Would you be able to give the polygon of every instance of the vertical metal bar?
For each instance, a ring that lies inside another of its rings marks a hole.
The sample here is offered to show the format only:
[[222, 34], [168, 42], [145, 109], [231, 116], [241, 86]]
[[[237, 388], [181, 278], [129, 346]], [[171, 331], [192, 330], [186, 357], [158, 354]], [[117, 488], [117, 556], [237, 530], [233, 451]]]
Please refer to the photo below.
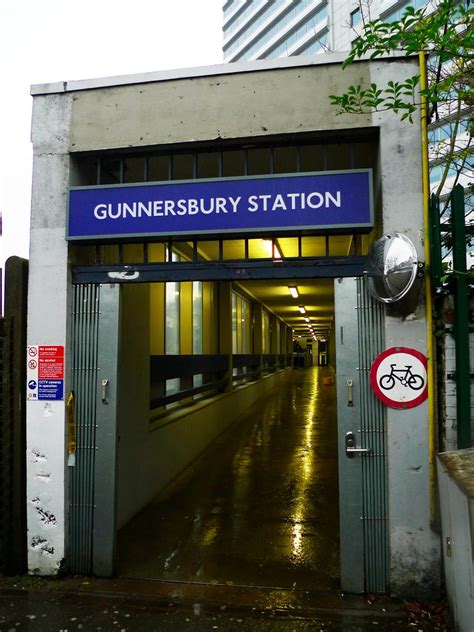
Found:
[[457, 431], [457, 449], [471, 448], [470, 393], [469, 327], [469, 299], [467, 279], [464, 192], [464, 188], [458, 184], [452, 192], [451, 201], [451, 221], [453, 229], [453, 266], [455, 275], [454, 282], [455, 325], [454, 329], [455, 339], [456, 367], [456, 409]]
[[[101, 313], [98, 322], [98, 339], [97, 350], [100, 366], [96, 381], [96, 403], [95, 444], [97, 449], [94, 461], [93, 485], [94, 505], [94, 514], [92, 544], [92, 569], [95, 576], [109, 577], [113, 575], [115, 567], [116, 527], [117, 445], [118, 353], [120, 329], [120, 285], [101, 285]], [[106, 394], [104, 399], [102, 381], [108, 380]]]
[[145, 156], [144, 161], [144, 182], [148, 182], [149, 180], [149, 156]]
[[362, 460], [362, 490], [364, 555], [365, 573], [365, 588], [367, 592], [384, 593], [388, 590], [388, 546], [387, 523], [387, 469], [385, 449], [385, 415], [383, 407], [373, 395], [369, 387], [369, 371], [372, 361], [383, 349], [383, 307], [374, 301], [367, 292], [365, 279], [358, 279], [358, 312], [359, 376], [360, 386], [361, 432], [360, 442], [363, 447], [368, 447], [372, 452]]
[[[345, 278], [334, 281], [335, 318], [338, 329], [345, 334], [337, 339], [336, 351], [337, 359], [337, 377], [338, 443], [340, 541], [341, 561], [341, 587], [344, 592], [362, 593], [366, 591], [365, 582], [364, 557], [365, 530], [364, 512], [362, 504], [362, 457], [348, 459], [345, 449], [345, 437], [347, 432], [354, 432], [359, 442], [361, 437], [360, 428], [360, 380], [356, 371], [359, 365], [358, 350], [361, 344], [362, 328], [357, 326], [358, 299], [356, 279]], [[354, 407], [348, 407], [347, 394], [347, 379], [354, 379], [353, 398]]]
[[218, 173], [218, 177], [221, 178], [223, 177], [223, 173], [224, 169], [223, 164], [223, 152], [221, 149], [219, 152], [219, 158]]
[[430, 237], [431, 259], [431, 272], [432, 282], [435, 287], [441, 286], [442, 265], [441, 234], [439, 200], [433, 193], [430, 199], [429, 211], [430, 215], [430, 226], [429, 226], [431, 233]]
[[94, 478], [96, 443], [96, 385], [98, 369], [98, 333], [100, 286], [92, 285], [79, 285], [74, 287], [73, 312], [73, 352], [72, 385], [75, 397], [76, 423], [77, 427], [76, 440], [76, 466], [69, 469], [70, 483], [70, 547], [68, 565], [71, 572], [88, 574], [92, 572], [92, 538], [94, 519]]

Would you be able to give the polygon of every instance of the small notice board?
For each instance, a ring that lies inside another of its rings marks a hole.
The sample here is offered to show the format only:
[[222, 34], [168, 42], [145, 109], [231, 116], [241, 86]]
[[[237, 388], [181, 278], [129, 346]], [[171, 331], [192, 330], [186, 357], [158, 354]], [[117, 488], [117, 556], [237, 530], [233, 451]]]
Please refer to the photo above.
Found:
[[63, 400], [64, 396], [64, 346], [52, 345], [29, 345], [27, 348], [27, 400], [32, 401], [54, 401]]

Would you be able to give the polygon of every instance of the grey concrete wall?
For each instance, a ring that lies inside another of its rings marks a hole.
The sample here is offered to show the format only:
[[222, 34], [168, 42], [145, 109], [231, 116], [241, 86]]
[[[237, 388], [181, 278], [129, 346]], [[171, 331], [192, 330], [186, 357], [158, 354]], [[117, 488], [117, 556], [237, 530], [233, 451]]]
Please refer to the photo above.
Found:
[[[38, 97], [34, 102], [32, 139], [34, 148], [28, 305], [29, 309], [27, 345], [65, 345], [67, 353], [70, 343], [67, 332], [70, 309], [70, 285], [67, 258], [67, 244], [65, 240], [67, 197], [69, 182], [69, 164], [71, 96], [52, 95], [47, 97]], [[27, 506], [28, 528], [28, 562], [30, 573], [56, 574], [65, 555], [66, 518], [65, 513], [66, 476], [65, 449], [65, 401], [37, 402], [27, 402]]]
[[[389, 504], [391, 560], [391, 589], [394, 594], [414, 594], [421, 590], [433, 594], [440, 590], [440, 542], [431, 525], [430, 493], [435, 482], [430, 471], [428, 406], [426, 402], [414, 408], [403, 410], [387, 408], [388, 453], [389, 457]], [[413, 125], [401, 123], [397, 114], [374, 114], [373, 122], [380, 125], [380, 161], [383, 233], [400, 232], [409, 237], [415, 246], [420, 260], [424, 261], [423, 203], [421, 178], [422, 170], [421, 137], [420, 122], [415, 118]], [[385, 347], [404, 346], [411, 347], [427, 355], [428, 337], [424, 293], [422, 287], [418, 303], [409, 315], [397, 305], [386, 308], [385, 331]], [[379, 65], [376, 71], [376, 80], [381, 86], [393, 78], [390, 65]]]
[[458, 632], [472, 632], [474, 623], [474, 489], [473, 479], [474, 449], [439, 454], [437, 462], [443, 542], [444, 573], [449, 604]]
[[[281, 69], [272, 72], [260, 71], [213, 77], [199, 77], [187, 81], [177, 80], [134, 86], [115, 87], [107, 90], [93, 90], [74, 93], [71, 142], [71, 152], [115, 148], [141, 147], [224, 138], [235, 138], [332, 129], [339, 130], [354, 127], [371, 126], [371, 115], [338, 117], [329, 100], [329, 94], [341, 92], [351, 82], [370, 82], [378, 71], [367, 63], [359, 63], [342, 73], [338, 67], [332, 64], [301, 68]], [[394, 61], [389, 65], [394, 76], [406, 69], [407, 61]]]

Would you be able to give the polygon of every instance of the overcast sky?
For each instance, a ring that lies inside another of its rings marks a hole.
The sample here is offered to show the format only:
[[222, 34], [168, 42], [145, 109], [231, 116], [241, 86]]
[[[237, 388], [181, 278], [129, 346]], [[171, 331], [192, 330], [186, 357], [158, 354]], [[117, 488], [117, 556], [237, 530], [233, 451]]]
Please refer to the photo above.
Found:
[[28, 258], [32, 151], [30, 140], [31, 108], [30, 85], [35, 84], [214, 64], [222, 62], [222, 0], [91, 0], [0, 0], [0, 61], [1, 75], [0, 122], [0, 212], [3, 217], [3, 233], [1, 263], [12, 254]]

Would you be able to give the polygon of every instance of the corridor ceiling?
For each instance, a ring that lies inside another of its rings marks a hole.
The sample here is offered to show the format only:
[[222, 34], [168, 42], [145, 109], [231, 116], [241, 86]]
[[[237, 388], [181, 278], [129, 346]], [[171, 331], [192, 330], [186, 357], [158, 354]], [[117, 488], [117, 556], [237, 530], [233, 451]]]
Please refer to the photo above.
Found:
[[[313, 280], [303, 279], [294, 279], [284, 282], [277, 280], [252, 281], [238, 284], [243, 290], [253, 296], [286, 323], [293, 328], [295, 335], [310, 336], [309, 325], [312, 325], [313, 329], [318, 336], [326, 337], [333, 326], [334, 310], [334, 300], [333, 279], [317, 279]], [[297, 286], [300, 297], [294, 299], [290, 294], [288, 286]], [[306, 313], [302, 315], [298, 306], [305, 306]], [[304, 319], [309, 317], [309, 323]]]

